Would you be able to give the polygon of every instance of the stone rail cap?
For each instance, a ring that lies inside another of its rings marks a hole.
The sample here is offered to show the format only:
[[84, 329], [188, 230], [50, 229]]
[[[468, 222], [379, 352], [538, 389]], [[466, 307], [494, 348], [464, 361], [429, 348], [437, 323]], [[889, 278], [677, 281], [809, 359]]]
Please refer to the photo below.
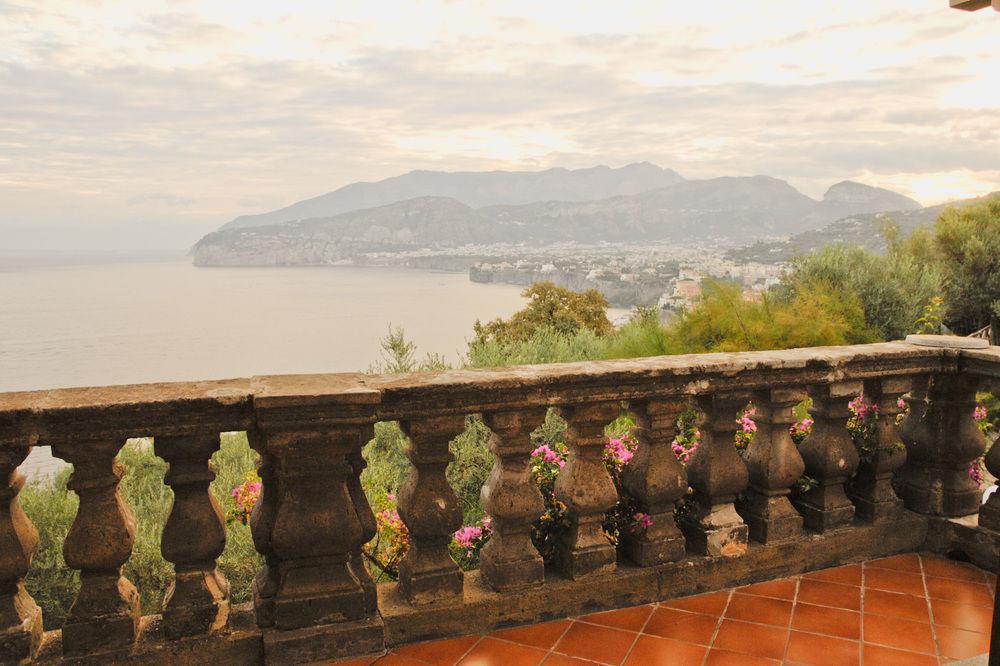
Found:
[[955, 349], [984, 349], [990, 346], [986, 339], [949, 335], [911, 334], [906, 337], [905, 342], [920, 346], [929, 347]]

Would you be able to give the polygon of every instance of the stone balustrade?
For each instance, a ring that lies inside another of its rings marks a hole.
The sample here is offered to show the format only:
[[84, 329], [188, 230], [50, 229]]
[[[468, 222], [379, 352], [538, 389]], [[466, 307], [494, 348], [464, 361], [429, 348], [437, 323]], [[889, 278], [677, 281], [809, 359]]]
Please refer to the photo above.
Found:
[[[979, 563], [993, 566], [1000, 537], [1000, 496], [983, 505], [966, 469], [987, 447], [971, 416], [975, 393], [1000, 384], [1000, 348], [960, 349], [897, 342], [845, 347], [686, 356], [382, 376], [354, 374], [255, 377], [250, 379], [0, 394], [0, 662], [294, 663], [381, 652], [387, 645], [662, 599], [915, 549], [964, 550]], [[66, 565], [80, 572], [81, 588], [61, 630], [42, 632], [42, 612], [23, 587], [39, 537], [17, 500], [25, 478], [15, 470], [34, 446], [46, 446], [75, 467], [68, 485], [80, 498], [78, 513], [63, 546]], [[121, 574], [135, 539], [135, 519], [117, 489], [126, 471], [115, 458], [127, 438], [153, 437], [155, 453], [170, 465], [165, 481], [175, 497], [162, 534], [161, 553], [176, 571], [157, 617], [139, 617], [137, 587]], [[227, 538], [220, 507], [208, 491], [220, 432], [245, 431], [259, 458], [264, 491], [251, 516], [251, 535], [264, 563], [253, 584], [253, 604], [232, 605], [228, 582], [215, 565]], [[396, 582], [375, 586], [363, 563], [362, 546], [376, 533], [372, 511], [361, 488], [362, 450], [378, 421], [397, 421], [409, 442], [410, 475], [399, 492], [399, 512], [412, 541]], [[468, 416], [477, 414], [493, 433], [489, 445], [496, 462], [481, 495], [494, 527], [478, 571], [464, 572], [451, 560], [447, 546], [463, 515], [446, 477], [450, 441], [463, 431]], [[532, 434], [551, 408], [567, 421], [568, 462], [556, 480], [555, 496], [566, 505], [568, 525], [555, 563], [547, 568], [531, 539], [531, 525], [544, 509], [528, 470]], [[618, 500], [616, 487], [602, 462], [605, 426], [625, 412], [633, 416], [638, 447], [619, 484], [653, 521], [644, 532], [624, 535], [617, 549], [603, 533], [603, 516]], [[861, 393], [881, 411], [874, 447], [860, 459], [846, 427], [849, 401]], [[696, 408], [703, 441], [684, 466], [670, 450], [680, 413]], [[757, 411], [758, 433], [742, 456], [733, 446], [737, 414], [750, 402]], [[789, 434], [793, 407], [809, 396], [814, 430], [797, 446]], [[1000, 474], [1000, 451], [992, 449], [986, 467]], [[909, 409], [898, 427], [901, 396]], [[809, 489], [797, 487], [803, 474], [812, 481]]]

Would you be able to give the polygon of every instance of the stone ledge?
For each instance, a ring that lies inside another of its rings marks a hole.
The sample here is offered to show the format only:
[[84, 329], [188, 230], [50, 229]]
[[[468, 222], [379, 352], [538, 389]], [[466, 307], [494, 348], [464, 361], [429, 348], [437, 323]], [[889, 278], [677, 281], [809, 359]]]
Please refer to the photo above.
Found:
[[968, 557], [971, 562], [988, 571], [997, 572], [1000, 559], [1000, 534], [978, 526], [978, 515], [973, 515], [955, 518], [935, 517], [928, 518], [928, 535], [925, 549], [943, 555], [962, 553]]
[[[773, 545], [751, 544], [745, 556], [735, 558], [688, 556], [682, 561], [644, 568], [622, 562], [616, 571], [575, 581], [561, 577], [556, 571], [547, 571], [546, 583], [518, 592], [496, 593], [486, 587], [477, 570], [465, 574], [463, 603], [413, 608], [400, 599], [395, 583], [379, 586], [380, 617], [367, 622], [321, 626], [286, 632], [254, 628], [250, 604], [234, 607], [229, 631], [218, 635], [169, 641], [163, 639], [159, 616], [142, 617], [140, 640], [129, 653], [105, 654], [74, 660], [62, 660], [60, 631], [46, 632], [36, 663], [93, 665], [102, 664], [290, 664], [377, 653], [384, 648], [422, 640], [472, 633], [484, 633], [499, 628], [659, 601], [798, 574], [803, 572], [926, 548], [925, 543], [950, 543], [949, 539], [969, 538], [968, 528], [957, 521], [931, 519], [906, 511], [898, 520], [877, 524], [861, 523], [823, 534], [808, 533], [803, 539]], [[973, 526], [971, 532], [985, 532]]]
[[860, 523], [824, 534], [808, 534], [802, 539], [773, 545], [751, 544], [745, 556], [736, 558], [687, 556], [683, 561], [645, 568], [620, 562], [616, 572], [595, 575], [579, 581], [571, 581], [552, 571], [546, 571], [546, 582], [542, 585], [512, 593], [498, 593], [488, 589], [476, 570], [465, 575], [465, 604], [412, 608], [402, 601], [394, 583], [379, 587], [379, 605], [385, 625], [387, 646], [392, 646], [433, 638], [471, 633], [485, 633], [498, 628], [664, 600], [793, 575], [807, 571], [921, 549], [927, 536], [927, 518], [907, 511], [898, 520], [879, 524]]

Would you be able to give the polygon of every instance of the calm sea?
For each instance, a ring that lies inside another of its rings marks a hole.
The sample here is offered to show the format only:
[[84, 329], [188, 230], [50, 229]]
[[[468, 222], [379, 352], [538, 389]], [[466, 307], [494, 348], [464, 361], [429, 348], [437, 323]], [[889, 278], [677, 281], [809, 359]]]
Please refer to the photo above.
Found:
[[[475, 321], [508, 316], [525, 304], [517, 286], [472, 284], [464, 274], [381, 268], [195, 268], [185, 259], [165, 261], [84, 263], [48, 259], [0, 258], [0, 392], [77, 386], [240, 377], [258, 374], [315, 373], [366, 370], [379, 356], [379, 341], [390, 324], [402, 327], [421, 355], [430, 351], [458, 363]], [[48, 470], [53, 461], [40, 450], [33, 453], [29, 471]]]

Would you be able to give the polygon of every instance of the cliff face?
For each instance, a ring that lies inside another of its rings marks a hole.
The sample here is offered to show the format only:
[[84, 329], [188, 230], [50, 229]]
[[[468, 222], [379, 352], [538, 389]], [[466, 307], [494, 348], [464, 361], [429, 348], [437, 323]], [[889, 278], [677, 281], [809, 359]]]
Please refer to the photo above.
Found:
[[350, 184], [335, 191], [271, 212], [238, 217], [223, 226], [222, 230], [258, 226], [266, 226], [305, 219], [335, 216], [349, 211], [379, 207], [405, 200], [424, 197], [449, 197], [474, 208], [496, 205], [516, 205], [548, 200], [571, 201], [594, 200], [623, 195], [631, 195], [680, 182], [684, 179], [674, 171], [644, 162], [617, 168], [602, 166], [573, 170], [558, 168], [537, 172], [459, 172], [417, 171], [376, 182], [362, 182]]

